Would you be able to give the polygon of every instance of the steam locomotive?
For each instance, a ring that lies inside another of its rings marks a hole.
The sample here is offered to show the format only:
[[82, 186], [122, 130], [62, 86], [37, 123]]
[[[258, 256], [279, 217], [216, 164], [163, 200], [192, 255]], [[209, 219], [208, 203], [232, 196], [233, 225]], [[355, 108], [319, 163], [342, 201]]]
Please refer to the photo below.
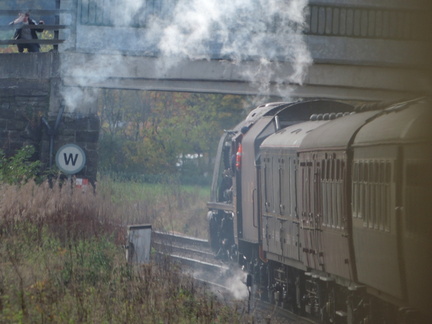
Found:
[[288, 103], [272, 103], [257, 107], [235, 128], [224, 133], [219, 143], [208, 208], [209, 240], [217, 257], [238, 262], [253, 282], [253, 291], [265, 299], [300, 314], [308, 315], [323, 323], [432, 323], [432, 102], [428, 97], [389, 104], [368, 104], [359, 106], [331, 100], [311, 100]]

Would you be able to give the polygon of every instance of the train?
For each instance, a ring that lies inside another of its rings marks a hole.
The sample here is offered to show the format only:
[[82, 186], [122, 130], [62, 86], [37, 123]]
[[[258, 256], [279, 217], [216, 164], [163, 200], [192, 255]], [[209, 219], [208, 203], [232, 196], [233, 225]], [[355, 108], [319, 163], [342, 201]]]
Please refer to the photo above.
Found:
[[208, 203], [209, 241], [216, 257], [235, 264], [244, 270], [256, 296], [322, 323], [364, 324], [369, 323], [432, 323], [432, 148], [432, 98], [423, 97], [392, 102], [364, 103], [360, 104], [323, 99], [300, 100], [288, 103], [272, 103], [261, 105], [250, 112], [247, 117], [231, 130], [225, 130], [218, 144], [210, 198]]

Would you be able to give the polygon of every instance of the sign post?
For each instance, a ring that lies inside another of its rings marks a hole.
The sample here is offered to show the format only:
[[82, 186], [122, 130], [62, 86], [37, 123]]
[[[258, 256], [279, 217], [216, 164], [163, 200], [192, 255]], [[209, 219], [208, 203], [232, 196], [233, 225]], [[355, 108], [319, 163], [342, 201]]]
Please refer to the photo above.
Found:
[[59, 169], [66, 174], [69, 175], [75, 174], [82, 170], [85, 165], [86, 161], [86, 157], [84, 151], [78, 146], [74, 144], [66, 144], [59, 149], [56, 154], [56, 164]]

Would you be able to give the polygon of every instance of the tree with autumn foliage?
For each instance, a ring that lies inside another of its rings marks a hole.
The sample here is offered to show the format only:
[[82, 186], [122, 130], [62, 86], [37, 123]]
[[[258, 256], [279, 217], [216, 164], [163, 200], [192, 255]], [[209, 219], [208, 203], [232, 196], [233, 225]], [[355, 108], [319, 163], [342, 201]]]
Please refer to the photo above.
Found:
[[244, 117], [244, 110], [245, 100], [242, 96], [230, 95], [162, 92], [130, 91], [118, 90], [102, 90], [99, 99], [99, 108], [102, 124], [100, 147], [100, 166], [101, 172], [134, 175], [143, 175], [178, 174], [196, 178], [200, 176], [211, 174], [212, 164], [219, 139], [224, 129], [229, 129]]

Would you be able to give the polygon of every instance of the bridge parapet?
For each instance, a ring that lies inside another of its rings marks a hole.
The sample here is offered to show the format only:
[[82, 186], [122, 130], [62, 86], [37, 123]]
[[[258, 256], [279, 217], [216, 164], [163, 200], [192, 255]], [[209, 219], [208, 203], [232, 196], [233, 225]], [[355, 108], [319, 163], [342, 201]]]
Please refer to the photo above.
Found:
[[[304, 34], [314, 62], [340, 62], [354, 64], [395, 64], [418, 63], [420, 58], [405, 54], [411, 49], [411, 54], [418, 53], [419, 43], [432, 39], [427, 27], [430, 15], [421, 1], [384, 0], [374, 1], [330, 0], [324, 1], [310, 1], [306, 9]], [[158, 36], [152, 20], [153, 16], [172, 18], [177, 0], [147, 1], [133, 14], [124, 19], [122, 14], [116, 11], [110, 6], [98, 6], [99, 0], [79, 1], [77, 16], [76, 51], [88, 53], [100, 52], [107, 53], [117, 52], [149, 56], [159, 56], [161, 50]], [[215, 35], [213, 39], [204, 39], [200, 51], [193, 54], [210, 59], [230, 59], [230, 54], [224, 51], [224, 42]], [[280, 23], [276, 19], [268, 27], [270, 39], [271, 30], [279, 30], [275, 26]], [[281, 49], [274, 58], [284, 61], [285, 49]], [[235, 34], [237, 25], [233, 25], [226, 30]], [[333, 51], [320, 50], [322, 46]], [[242, 53], [244, 58], [249, 53]], [[353, 51], [346, 51], [350, 47]], [[254, 59], [252, 53], [249, 58]]]
[[[0, 39], [0, 45], [11, 45], [22, 44], [37, 43], [41, 45], [53, 45], [54, 52], [58, 50], [58, 45], [62, 44], [65, 40], [63, 31], [70, 28], [71, 19], [67, 19], [63, 17], [74, 15], [75, 12], [69, 9], [61, 9], [43, 10], [35, 9], [30, 11], [33, 16], [39, 16], [50, 17], [50, 23], [43, 25], [43, 30], [52, 31], [52, 38], [48, 39], [34, 39], [28, 40], [16, 39], [12, 39], [16, 26], [10, 23], [9, 24], [0, 26], [0, 31], [3, 31], [3, 35], [9, 36], [9, 39]], [[0, 10], [0, 16], [2, 21], [9, 20], [7, 21], [12, 21], [23, 11], [15, 9], [16, 10]], [[30, 25], [26, 28], [33, 29], [40, 29], [41, 25]], [[69, 24], [60, 23], [61, 19], [63, 21], [68, 21]]]
[[[358, 63], [359, 54], [370, 54], [363, 62], [379, 64], [392, 62], [397, 63], [406, 62], [407, 56], [388, 55], [393, 49], [400, 49], [404, 52], [405, 47], [416, 46], [420, 43], [431, 40], [429, 29], [430, 6], [426, 9], [426, 1], [418, 0], [409, 1], [393, 0], [381, 0], [377, 1], [367, 0], [361, 2], [350, 0], [312, 0], [305, 9], [304, 26], [300, 26], [307, 39], [308, 45], [312, 46], [311, 53], [315, 62], [327, 60]], [[35, 41], [44, 44], [60, 45], [60, 51], [70, 50], [87, 53], [114, 53], [144, 56], [160, 56], [162, 47], [158, 43], [161, 31], [156, 31], [155, 27], [169, 27], [169, 22], [175, 14], [176, 5], [182, 0], [143, 0], [132, 8], [125, 5], [120, 1], [82, 0], [57, 0], [58, 8], [54, 10], [31, 9], [32, 15], [48, 15], [53, 17], [54, 23], [45, 25], [44, 29], [54, 31], [54, 38]], [[202, 39], [203, 45], [197, 55], [204, 55], [210, 59], [230, 59], [230, 54], [222, 50], [227, 39], [223, 39], [215, 33], [213, 38]], [[295, 22], [277, 21], [281, 17], [275, 16], [273, 21], [265, 22], [268, 34], [270, 39], [272, 31], [279, 31], [278, 24], [299, 24]], [[19, 14], [19, 9], [13, 10], [0, 10], [0, 16], [12, 18]], [[343, 49], [340, 38], [346, 43], [345, 47], [355, 46], [358, 55], [353, 57]], [[330, 54], [315, 49], [323, 44], [337, 48]], [[284, 60], [284, 51], [290, 49], [275, 49], [275, 59]], [[21, 42], [12, 39], [1, 39], [0, 45], [15, 44]], [[235, 34], [237, 25], [232, 24], [226, 31]], [[0, 30], [13, 29], [13, 27], [1, 26]], [[158, 26], [155, 21], [165, 21]], [[418, 62], [417, 57], [411, 62]], [[249, 58], [254, 59], [253, 53]]]

